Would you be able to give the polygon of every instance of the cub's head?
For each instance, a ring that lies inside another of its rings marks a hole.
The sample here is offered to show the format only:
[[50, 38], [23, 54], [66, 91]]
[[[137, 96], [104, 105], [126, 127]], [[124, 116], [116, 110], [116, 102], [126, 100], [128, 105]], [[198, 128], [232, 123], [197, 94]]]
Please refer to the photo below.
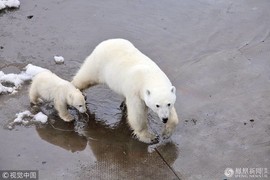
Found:
[[157, 113], [160, 119], [163, 123], [167, 123], [170, 113], [172, 107], [173, 107], [176, 100], [175, 90], [176, 92], [176, 90], [174, 86], [173, 86], [169, 88], [157, 88], [149, 89], [145, 90], [144, 94], [144, 98], [146, 105], [156, 113]]
[[85, 113], [87, 109], [86, 108], [86, 104], [85, 99], [83, 95], [80, 90], [76, 89], [76, 91], [74, 91], [68, 95], [69, 100], [68, 98], [69, 105], [70, 105], [76, 108], [79, 112], [84, 113]]

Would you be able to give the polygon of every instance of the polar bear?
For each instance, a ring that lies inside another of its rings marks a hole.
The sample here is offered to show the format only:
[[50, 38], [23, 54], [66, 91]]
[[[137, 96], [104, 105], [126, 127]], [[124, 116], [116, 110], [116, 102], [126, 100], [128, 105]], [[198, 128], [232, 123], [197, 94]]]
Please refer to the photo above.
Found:
[[50, 101], [54, 101], [54, 105], [56, 110], [57, 110], [59, 115], [64, 121], [69, 122], [73, 120], [73, 116], [69, 113], [67, 109], [67, 105], [69, 105], [75, 107], [79, 112], [84, 113], [86, 112], [86, 108], [85, 101], [84, 97], [80, 90], [76, 89], [71, 83], [67, 81], [62, 79], [53, 73], [49, 71], [45, 71], [38, 74], [34, 77], [31, 85], [29, 90], [29, 94], [30, 102], [36, 105], [39, 101], [39, 97], [41, 100]]
[[166, 124], [162, 135], [167, 138], [170, 137], [175, 128], [178, 123], [178, 119], [174, 104], [176, 100], [175, 88], [162, 70], [149, 58], [132, 45], [133, 44], [126, 40], [122, 39], [110, 39], [100, 43], [86, 59], [77, 73], [73, 78], [71, 83], [76, 87], [81, 90], [85, 89], [96, 84], [104, 83], [117, 93], [124, 96], [127, 109], [127, 118], [134, 135], [141, 141], [147, 143], [156, 142], [158, 137], [149, 132], [147, 126], [147, 113], [149, 108], [158, 114], [161, 121]]

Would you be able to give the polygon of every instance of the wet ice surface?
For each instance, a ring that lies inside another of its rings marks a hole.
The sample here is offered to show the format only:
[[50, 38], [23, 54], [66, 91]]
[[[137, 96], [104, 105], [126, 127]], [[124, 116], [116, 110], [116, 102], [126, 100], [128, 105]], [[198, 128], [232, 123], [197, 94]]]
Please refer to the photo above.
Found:
[[[269, 121], [270, 97], [269, 32], [270, 26], [269, 1], [222, 1], [207, 0], [203, 1], [160, 1], [129, 2], [120, 0], [114, 1], [25, 1], [18, 10], [0, 12], [0, 70], [6, 74], [11, 73], [19, 74], [27, 64], [31, 63], [48, 69], [65, 79], [71, 79], [83, 61], [98, 43], [105, 39], [119, 37], [128, 39], [158, 64], [172, 81], [177, 90], [176, 110], [182, 120], [169, 142], [150, 146], [133, 139], [130, 131], [125, 122], [125, 116], [119, 107], [123, 99], [102, 85], [86, 91], [87, 96], [89, 120], [87, 115], [81, 115], [71, 109], [76, 121], [72, 123], [65, 123], [57, 116], [53, 107], [45, 105], [36, 110], [31, 108], [28, 98], [29, 82], [25, 82], [16, 94], [0, 95], [0, 126], [4, 127], [15, 118], [16, 113], [29, 109], [34, 114], [40, 111], [48, 116], [48, 122], [43, 125], [15, 126], [15, 130], [0, 129], [0, 169], [39, 169], [41, 179], [124, 179], [135, 177], [142, 179], [178, 179], [226, 179], [223, 171], [227, 168], [269, 168], [269, 147], [270, 126]], [[150, 115], [150, 129], [159, 133], [162, 126], [154, 115]], [[52, 58], [56, 53], [65, 57], [65, 63], [56, 66]]]

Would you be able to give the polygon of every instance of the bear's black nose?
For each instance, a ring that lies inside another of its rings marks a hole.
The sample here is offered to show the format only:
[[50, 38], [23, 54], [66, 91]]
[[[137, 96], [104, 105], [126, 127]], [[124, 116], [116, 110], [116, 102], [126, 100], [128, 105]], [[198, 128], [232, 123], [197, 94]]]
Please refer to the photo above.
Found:
[[168, 119], [169, 118], [162, 118], [163, 123], [167, 123]]

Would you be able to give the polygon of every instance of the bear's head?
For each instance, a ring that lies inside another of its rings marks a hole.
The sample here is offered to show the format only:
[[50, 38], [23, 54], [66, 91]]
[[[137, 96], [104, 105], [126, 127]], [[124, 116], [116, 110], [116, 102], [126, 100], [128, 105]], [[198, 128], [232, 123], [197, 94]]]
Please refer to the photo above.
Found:
[[69, 92], [68, 99], [69, 105], [70, 105], [76, 108], [79, 112], [84, 113], [85, 113], [87, 109], [86, 108], [86, 104], [85, 99], [81, 91], [77, 89], [75, 90], [77, 91], [74, 91], [70, 93]]
[[157, 113], [160, 119], [163, 123], [167, 123], [170, 113], [172, 107], [174, 107], [174, 104], [176, 100], [175, 90], [176, 92], [176, 90], [174, 86], [172, 86], [168, 88], [158, 88], [146, 89], [144, 95], [144, 100], [146, 105], [152, 110], [156, 113]]

